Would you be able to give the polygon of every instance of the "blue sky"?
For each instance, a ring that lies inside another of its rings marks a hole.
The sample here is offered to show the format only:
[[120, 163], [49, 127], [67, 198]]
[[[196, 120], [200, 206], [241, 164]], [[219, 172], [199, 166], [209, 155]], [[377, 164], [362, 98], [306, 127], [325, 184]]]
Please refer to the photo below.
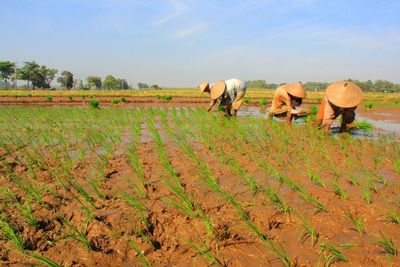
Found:
[[197, 86], [203, 79], [211, 81], [236, 77], [243, 80], [262, 79], [268, 82], [319, 81], [331, 81], [350, 78], [365, 80], [385, 79], [394, 82], [400, 82], [400, 0], [347, 0], [188, 0], [0, 0], [2, 31], [0, 38], [0, 60], [16, 61], [19, 65], [24, 61], [36, 60], [39, 64], [73, 72], [76, 78], [84, 79], [88, 74], [104, 77], [109, 74], [126, 79], [133, 84], [140, 82], [171, 87]]

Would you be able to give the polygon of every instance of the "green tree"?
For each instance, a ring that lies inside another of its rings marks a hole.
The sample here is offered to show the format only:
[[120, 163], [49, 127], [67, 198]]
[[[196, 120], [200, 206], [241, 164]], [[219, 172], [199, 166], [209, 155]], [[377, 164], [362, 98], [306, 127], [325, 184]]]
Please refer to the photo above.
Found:
[[55, 76], [58, 71], [57, 69], [47, 68], [47, 67], [43, 65], [33, 70], [32, 81], [33, 88], [37, 87], [38, 88], [50, 88], [51, 81], [53, 80]]
[[73, 74], [71, 72], [67, 71], [64, 71], [60, 74], [63, 76], [61, 76], [57, 79], [58, 83], [59, 83], [64, 87], [68, 89], [69, 89], [73, 88], [74, 84]]
[[17, 79], [27, 81], [27, 88], [29, 89], [30, 80], [31, 82], [33, 79], [34, 73], [40, 66], [39, 64], [34, 61], [29, 61], [31, 62], [24, 62], [24, 66], [16, 69], [17, 77]]
[[87, 85], [91, 90], [94, 86], [96, 89], [100, 89], [102, 85], [102, 82], [100, 77], [96, 76], [88, 76], [87, 79]]
[[103, 82], [103, 88], [108, 89], [118, 89], [120, 86], [118, 79], [111, 75], [107, 75]]
[[12, 75], [15, 74], [16, 68], [15, 63], [8, 61], [1, 61], [0, 64], [0, 79], [2, 79], [8, 87], [8, 80], [10, 80]]

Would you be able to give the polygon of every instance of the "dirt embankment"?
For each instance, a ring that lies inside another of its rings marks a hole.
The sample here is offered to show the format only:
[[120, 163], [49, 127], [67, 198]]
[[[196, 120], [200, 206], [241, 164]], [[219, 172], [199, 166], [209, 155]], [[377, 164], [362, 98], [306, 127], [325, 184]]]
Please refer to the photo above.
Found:
[[[206, 97], [174, 97], [170, 100], [159, 99], [158, 97], [146, 96], [135, 97], [129, 96], [124, 97], [124, 102], [122, 102], [122, 97], [105, 96], [93, 97], [79, 97], [75, 96], [70, 98], [66, 96], [53, 96], [50, 100], [43, 96], [20, 96], [16, 97], [6, 96], [2, 96], [0, 99], [0, 105], [28, 105], [51, 106], [88, 106], [90, 100], [93, 99], [99, 100], [101, 106], [127, 106], [150, 107], [195, 107], [206, 106], [210, 101], [210, 99]], [[259, 107], [261, 98], [251, 98], [247, 104]], [[304, 103], [313, 104], [318, 104], [317, 100], [309, 99], [311, 100], [305, 100]], [[119, 104], [112, 104], [113, 100], [117, 100]], [[270, 105], [272, 99], [268, 99], [267, 105]]]

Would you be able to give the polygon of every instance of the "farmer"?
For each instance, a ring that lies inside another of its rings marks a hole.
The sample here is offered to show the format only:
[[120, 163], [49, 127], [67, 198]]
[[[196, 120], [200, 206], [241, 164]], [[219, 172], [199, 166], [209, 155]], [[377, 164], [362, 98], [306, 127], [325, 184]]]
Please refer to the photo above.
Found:
[[355, 110], [360, 103], [362, 99], [362, 91], [359, 86], [351, 82], [347, 81], [338, 81], [330, 84], [326, 89], [326, 91], [319, 108], [319, 111], [317, 115], [318, 124], [324, 128], [325, 134], [328, 134], [332, 124], [336, 118], [340, 115], [342, 115], [342, 119], [340, 128], [338, 132], [342, 132], [346, 130], [348, 125], [354, 121], [355, 117]]
[[239, 108], [245, 95], [246, 91], [246, 83], [237, 79], [231, 79], [223, 81], [219, 81], [213, 84], [209, 84], [207, 81], [200, 84], [200, 89], [201, 93], [206, 92], [210, 94], [211, 101], [208, 108], [209, 113], [215, 104], [226, 107], [225, 108], [227, 115], [232, 116], [236, 116]]
[[296, 107], [299, 107], [302, 103], [302, 99], [306, 97], [306, 93], [304, 88], [300, 81], [295, 83], [288, 85], [289, 84], [284, 84], [278, 87], [275, 92], [272, 101], [271, 107], [269, 111], [269, 119], [272, 119], [274, 117], [286, 118], [287, 122], [290, 124], [293, 118], [302, 117], [310, 112], [306, 110], [296, 110]]

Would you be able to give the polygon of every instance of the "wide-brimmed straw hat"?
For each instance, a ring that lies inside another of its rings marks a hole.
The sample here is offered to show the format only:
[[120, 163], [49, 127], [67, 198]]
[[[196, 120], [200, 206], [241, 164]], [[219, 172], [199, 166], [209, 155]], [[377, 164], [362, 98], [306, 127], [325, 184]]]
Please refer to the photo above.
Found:
[[286, 87], [287, 92], [291, 95], [298, 98], [305, 98], [306, 96], [306, 92], [301, 82], [298, 82], [291, 84]]
[[345, 108], [349, 108], [354, 107], [360, 104], [362, 100], [362, 92], [361, 88], [354, 83], [349, 81], [339, 81], [332, 83], [327, 87], [326, 92], [326, 96], [329, 101], [333, 104], [338, 107]]
[[210, 98], [214, 100], [219, 98], [224, 92], [226, 88], [226, 85], [224, 81], [217, 81], [210, 89]]
[[208, 81], [204, 81], [206, 82], [201, 83], [199, 87], [201, 92], [201, 94], [203, 94], [205, 90], [209, 87], [209, 85]]

